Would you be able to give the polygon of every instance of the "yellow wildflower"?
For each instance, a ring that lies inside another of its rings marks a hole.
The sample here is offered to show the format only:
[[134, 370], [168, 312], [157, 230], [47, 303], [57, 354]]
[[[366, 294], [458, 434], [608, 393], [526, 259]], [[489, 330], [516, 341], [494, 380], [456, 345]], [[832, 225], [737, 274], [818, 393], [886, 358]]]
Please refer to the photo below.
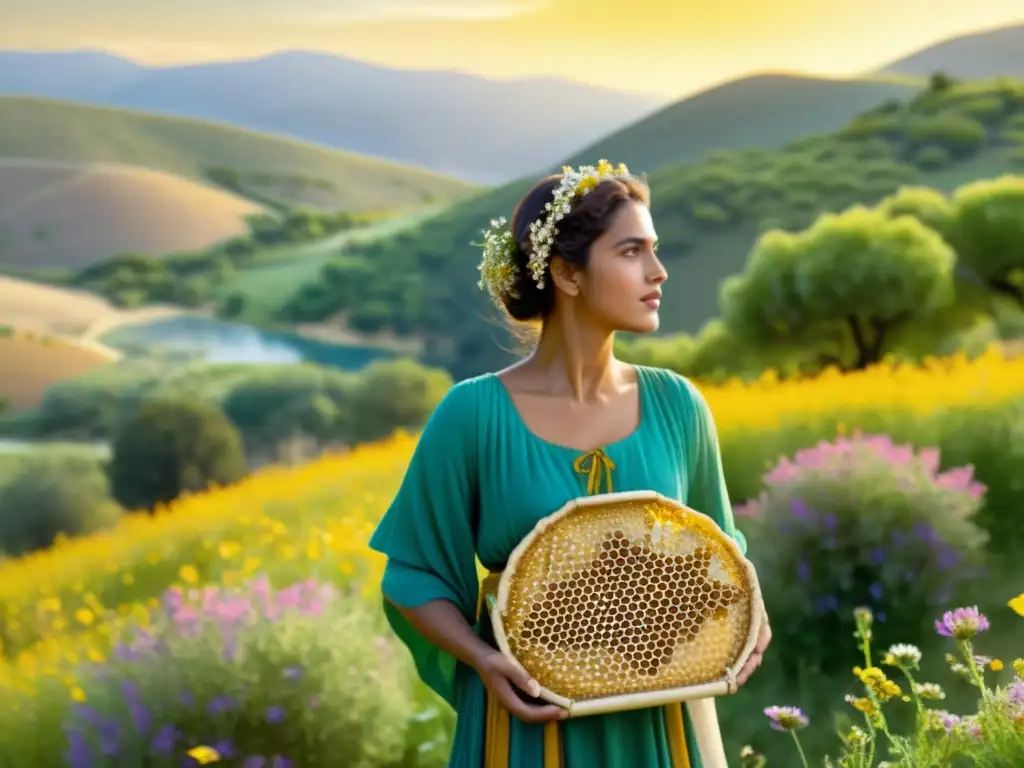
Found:
[[1024, 593], [1022, 593], [1009, 601], [1008, 606], [1020, 616], [1024, 616]]
[[79, 703], [82, 703], [86, 701], [86, 695], [83, 689], [79, 686], [75, 686], [70, 690], [70, 695], [73, 700]]
[[859, 711], [871, 717], [877, 716], [879, 711], [875, 704], [870, 698], [864, 697], [855, 697], [847, 695], [846, 701]]
[[880, 668], [872, 666], [855, 672], [862, 683], [883, 702], [895, 697], [902, 697], [903, 693], [899, 685], [889, 679]]
[[84, 626], [88, 626], [92, 624], [94, 620], [94, 614], [89, 610], [85, 608], [81, 608], [75, 611], [74, 616], [77, 621]]
[[188, 584], [196, 584], [200, 578], [197, 570], [194, 566], [186, 564], [180, 567], [178, 574], [180, 579]]
[[1002, 660], [995, 658], [990, 661], [989, 666], [990, 670], [997, 672], [1001, 671], [1004, 667]]
[[188, 755], [202, 765], [219, 761], [220, 755], [216, 750], [208, 746], [198, 746], [188, 751]]

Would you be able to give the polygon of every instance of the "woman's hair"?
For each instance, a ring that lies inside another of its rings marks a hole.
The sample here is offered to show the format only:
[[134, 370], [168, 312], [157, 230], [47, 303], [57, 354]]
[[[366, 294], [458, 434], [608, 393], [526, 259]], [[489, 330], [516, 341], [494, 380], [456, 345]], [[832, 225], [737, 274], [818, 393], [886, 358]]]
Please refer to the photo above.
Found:
[[[615, 215], [626, 202], [633, 201], [648, 205], [650, 198], [645, 182], [632, 177], [617, 176], [604, 179], [588, 194], [575, 200], [570, 211], [557, 225], [558, 232], [554, 239], [551, 257], [559, 256], [569, 263], [583, 267], [587, 265], [591, 244], [608, 230]], [[554, 307], [555, 289], [550, 278], [550, 259], [545, 275], [544, 288], [538, 288], [527, 265], [530, 253], [530, 225], [546, 214], [545, 205], [551, 202], [562, 178], [559, 173], [541, 179], [521, 200], [514, 211], [510, 225], [515, 241], [514, 256], [517, 278], [514, 286], [516, 297], [504, 295], [502, 301], [506, 312], [512, 320], [523, 323], [541, 321], [549, 315]]]

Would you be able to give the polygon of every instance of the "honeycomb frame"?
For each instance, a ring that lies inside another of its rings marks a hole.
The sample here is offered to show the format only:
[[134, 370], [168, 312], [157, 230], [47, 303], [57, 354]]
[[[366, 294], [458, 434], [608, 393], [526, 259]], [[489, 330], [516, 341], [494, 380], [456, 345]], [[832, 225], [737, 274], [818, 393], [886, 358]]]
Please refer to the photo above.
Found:
[[541, 686], [540, 697], [579, 716], [709, 698], [736, 692], [735, 677], [752, 652], [766, 614], [756, 573], [737, 545], [709, 516], [655, 492], [625, 492], [577, 498], [538, 522], [514, 549], [498, 582], [497, 595], [488, 600], [498, 650], [525, 668]]

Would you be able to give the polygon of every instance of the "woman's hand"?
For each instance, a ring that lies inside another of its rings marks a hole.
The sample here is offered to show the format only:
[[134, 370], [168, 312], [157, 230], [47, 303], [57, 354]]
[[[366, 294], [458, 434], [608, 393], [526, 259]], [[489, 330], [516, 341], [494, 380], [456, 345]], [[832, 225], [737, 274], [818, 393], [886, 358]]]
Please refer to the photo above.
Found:
[[743, 686], [756, 669], [761, 665], [764, 654], [772, 639], [772, 633], [766, 616], [762, 623], [757, 642], [752, 653], [736, 678], [737, 686]]
[[517, 688], [535, 699], [539, 692], [539, 684], [533, 680], [525, 669], [511, 661], [498, 651], [493, 650], [474, 665], [484, 684], [499, 700], [504, 708], [522, 721], [534, 723], [566, 719], [569, 711], [557, 706], [549, 704], [539, 705], [526, 702], [516, 692]]

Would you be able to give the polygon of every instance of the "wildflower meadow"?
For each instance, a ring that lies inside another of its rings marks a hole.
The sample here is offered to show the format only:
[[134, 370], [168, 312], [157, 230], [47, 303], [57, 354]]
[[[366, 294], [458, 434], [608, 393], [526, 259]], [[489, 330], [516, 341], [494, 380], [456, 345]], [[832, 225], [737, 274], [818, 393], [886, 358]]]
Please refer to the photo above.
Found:
[[[784, 382], [772, 377], [703, 388], [718, 423], [727, 481], [763, 583], [775, 638], [763, 667], [742, 692], [721, 702], [722, 732], [743, 766], [869, 766], [1024, 765], [1024, 602], [1024, 569], [1014, 558], [1024, 541], [1024, 360], [993, 351], [972, 360], [962, 357]], [[365, 544], [400, 480], [417, 438], [401, 434], [294, 467], [269, 467], [232, 486], [180, 498], [154, 514], [127, 515], [115, 528], [0, 563], [0, 765], [32, 768], [215, 765], [262, 767], [432, 768], [446, 764], [452, 714], [418, 683], [404, 651], [382, 620], [378, 584], [384, 563]]]

